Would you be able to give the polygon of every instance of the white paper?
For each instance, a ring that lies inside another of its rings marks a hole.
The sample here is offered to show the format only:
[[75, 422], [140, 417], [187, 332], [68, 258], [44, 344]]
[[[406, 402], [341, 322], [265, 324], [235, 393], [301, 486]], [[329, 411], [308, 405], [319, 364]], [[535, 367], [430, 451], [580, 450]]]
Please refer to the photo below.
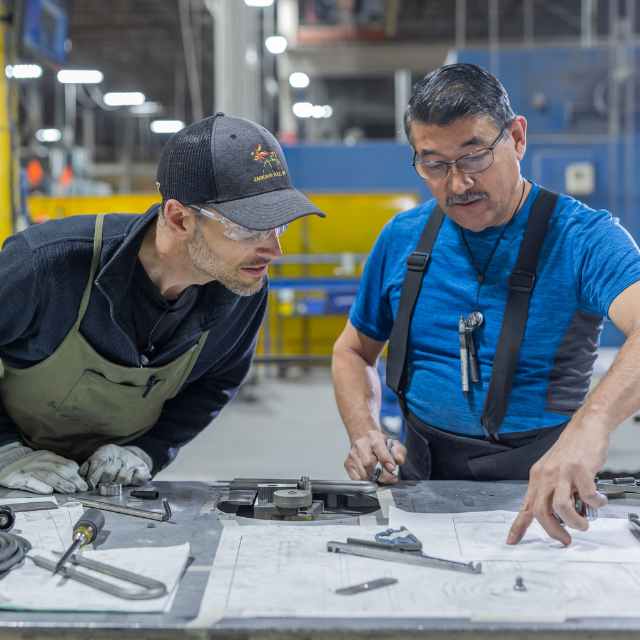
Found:
[[[88, 551], [82, 551], [83, 556], [140, 574], [163, 582], [167, 588], [167, 595], [150, 600], [128, 600], [107, 594], [73, 580], [51, 575], [50, 571], [36, 566], [33, 562], [27, 559], [22, 567], [12, 571], [0, 582], [0, 609], [14, 609], [64, 611], [145, 612], [163, 612], [169, 610], [189, 555], [189, 544], [167, 547], [149, 547]], [[84, 568], [73, 567], [115, 584], [122, 584], [116, 580]], [[53, 560], [58, 559], [45, 549], [33, 549], [29, 555], [41, 555]], [[128, 589], [137, 587], [126, 585]]]
[[[420, 535], [427, 553], [456, 559], [483, 560], [483, 574], [469, 574], [382, 561], [326, 552], [329, 540], [346, 541], [346, 537], [371, 538], [384, 527], [318, 526], [311, 527], [267, 526], [224, 528], [199, 616], [192, 626], [209, 624], [221, 618], [274, 617], [462, 618], [475, 620], [561, 622], [568, 618], [605, 617], [637, 617], [640, 598], [640, 564], [556, 561], [554, 548], [547, 545], [547, 555], [536, 549], [530, 562], [510, 556], [511, 548], [504, 550], [502, 531], [510, 521], [513, 514], [491, 512], [483, 514], [455, 514], [435, 515], [422, 525]], [[397, 578], [398, 584], [354, 595], [337, 595], [334, 590], [382, 577]], [[527, 591], [514, 590], [517, 576], [521, 576]], [[478, 535], [478, 523], [485, 525], [486, 534]], [[500, 532], [491, 548], [493, 531]], [[610, 550], [617, 551], [619, 545], [613, 541]], [[403, 518], [407, 527], [411, 520]], [[467, 553], [483, 555], [467, 557]], [[394, 526], [398, 515], [393, 513]]]
[[640, 544], [631, 532], [628, 521], [621, 518], [600, 518], [589, 523], [589, 530], [585, 532], [569, 529], [573, 542], [567, 547], [548, 536], [544, 530], [537, 522], [533, 522], [518, 545], [507, 545], [505, 541], [511, 525], [517, 514], [509, 511], [498, 511], [438, 514], [411, 513], [391, 506], [389, 513], [389, 525], [394, 528], [405, 526], [422, 541], [424, 553], [468, 560], [531, 561], [550, 562], [557, 561], [627, 563], [640, 562]]

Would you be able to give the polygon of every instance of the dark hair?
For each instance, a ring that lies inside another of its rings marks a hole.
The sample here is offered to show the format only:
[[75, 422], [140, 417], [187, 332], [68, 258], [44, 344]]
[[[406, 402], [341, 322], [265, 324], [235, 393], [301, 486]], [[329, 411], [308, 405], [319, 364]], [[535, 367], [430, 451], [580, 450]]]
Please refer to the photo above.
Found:
[[414, 85], [412, 95], [406, 110], [404, 120], [405, 132], [410, 141], [410, 126], [413, 121], [443, 126], [463, 117], [484, 115], [489, 116], [495, 123], [498, 129], [505, 127], [515, 116], [506, 90], [497, 78], [477, 65], [462, 63], [443, 66], [431, 72]]

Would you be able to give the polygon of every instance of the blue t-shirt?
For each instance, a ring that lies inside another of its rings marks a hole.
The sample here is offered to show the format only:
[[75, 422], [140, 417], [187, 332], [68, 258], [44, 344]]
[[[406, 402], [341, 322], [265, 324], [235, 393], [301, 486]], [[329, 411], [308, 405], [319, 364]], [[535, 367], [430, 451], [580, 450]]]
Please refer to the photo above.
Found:
[[[613, 301], [623, 290], [640, 279], [640, 250], [626, 230], [607, 211], [597, 211], [568, 196], [560, 195], [539, 256], [536, 282], [530, 301], [528, 320], [506, 413], [500, 432], [521, 432], [563, 424], [582, 403], [587, 393], [603, 319]], [[504, 231], [485, 274], [484, 282], [480, 285], [458, 225], [445, 216], [418, 298], [410, 330], [407, 406], [420, 420], [441, 429], [472, 436], [482, 436], [481, 418], [508, 295], [507, 281], [516, 261], [532, 205], [540, 189], [535, 183], [521, 209], [507, 227], [492, 227], [477, 233], [464, 230], [476, 267], [483, 269], [500, 235]], [[436, 204], [434, 199], [396, 216], [384, 227], [368, 259], [359, 290], [349, 319], [357, 330], [376, 341], [387, 341], [398, 309], [408, 256], [414, 250], [424, 227]], [[480, 383], [471, 383], [469, 394], [461, 391], [458, 318], [477, 310], [484, 314], [484, 324], [474, 332], [480, 371]]]

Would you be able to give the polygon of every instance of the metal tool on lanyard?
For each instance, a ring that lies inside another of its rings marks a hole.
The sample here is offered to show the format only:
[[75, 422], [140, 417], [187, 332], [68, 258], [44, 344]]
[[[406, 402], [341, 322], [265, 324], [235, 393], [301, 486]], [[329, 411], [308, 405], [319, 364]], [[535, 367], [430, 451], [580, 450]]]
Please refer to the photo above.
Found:
[[84, 546], [94, 541], [104, 525], [105, 521], [104, 515], [98, 509], [92, 508], [86, 510], [81, 517], [73, 527], [72, 543], [62, 556], [53, 569], [54, 575], [60, 571], [71, 556], [79, 547]]
[[[463, 562], [450, 560], [427, 555], [421, 552], [421, 543], [404, 527], [397, 530], [389, 529], [376, 535], [376, 540], [367, 540], [352, 538], [347, 538], [346, 542], [332, 541], [327, 542], [327, 551], [369, 558], [448, 570], [477, 574], [482, 573], [482, 566], [480, 562]], [[400, 534], [398, 537], [393, 534]]]
[[478, 311], [474, 311], [466, 317], [460, 315], [458, 323], [458, 329], [460, 349], [461, 385], [463, 393], [468, 393], [470, 388], [470, 381], [476, 384], [480, 382], [478, 358], [473, 334], [476, 329], [482, 325], [484, 319], [482, 313]]

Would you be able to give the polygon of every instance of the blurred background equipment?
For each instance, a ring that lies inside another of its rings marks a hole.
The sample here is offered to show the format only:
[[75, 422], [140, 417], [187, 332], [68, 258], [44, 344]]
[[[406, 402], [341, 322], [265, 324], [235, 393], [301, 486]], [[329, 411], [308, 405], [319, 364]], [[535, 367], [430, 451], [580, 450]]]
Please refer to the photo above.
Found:
[[[402, 121], [413, 82], [441, 64], [459, 61], [480, 63], [499, 77], [509, 91], [515, 110], [528, 116], [529, 140], [522, 173], [550, 188], [572, 194], [594, 208], [609, 208], [636, 238], [640, 235], [639, 181], [635, 179], [640, 111], [637, 98], [640, 15], [636, 0], [153, 0], [94, 2], [75, 0], [3, 0], [0, 27], [4, 73], [0, 75], [0, 163], [8, 169], [0, 175], [0, 239], [30, 223], [82, 213], [141, 212], [159, 200], [154, 183], [156, 161], [167, 136], [200, 117], [220, 111], [257, 120], [276, 133], [283, 144], [294, 183], [330, 214], [327, 220], [304, 219], [282, 237], [285, 255], [273, 268], [268, 316], [260, 340], [253, 388], [241, 395], [264, 407], [265, 395], [284, 398], [271, 421], [287, 433], [299, 428], [300, 414], [312, 421], [305, 408], [319, 396], [332, 403], [327, 373], [333, 342], [343, 327], [367, 254], [382, 227], [394, 214], [430, 196], [414, 175]], [[637, 470], [637, 447], [628, 446], [632, 425], [616, 432], [611, 451], [616, 472]], [[606, 321], [596, 376], [605, 372], [623, 337]], [[402, 424], [394, 398], [384, 390], [381, 421], [388, 433], [402, 439]], [[277, 473], [327, 475], [310, 460], [298, 460], [301, 468], [279, 469]], [[294, 400], [283, 383], [304, 380]], [[274, 471], [264, 467], [242, 469], [248, 475], [273, 475]], [[222, 418], [234, 420], [234, 406]], [[189, 464], [180, 473], [197, 473]], [[323, 421], [338, 421], [334, 412]], [[254, 463], [266, 464], [257, 452]], [[242, 414], [240, 432], [248, 419]]]

